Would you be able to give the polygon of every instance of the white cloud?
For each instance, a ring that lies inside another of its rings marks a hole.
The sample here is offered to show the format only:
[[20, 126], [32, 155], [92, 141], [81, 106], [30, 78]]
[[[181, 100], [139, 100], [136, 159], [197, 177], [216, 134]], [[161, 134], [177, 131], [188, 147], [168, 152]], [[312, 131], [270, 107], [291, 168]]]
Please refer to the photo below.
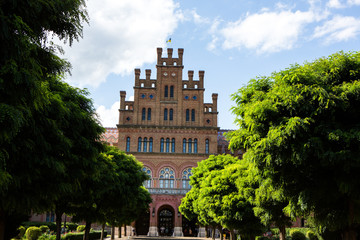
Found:
[[360, 0], [349, 0], [346, 2], [350, 5], [360, 5]]
[[305, 25], [315, 20], [315, 14], [311, 11], [304, 12], [300, 11], [293, 12], [284, 10], [279, 12], [269, 12], [267, 11], [255, 14], [247, 15], [245, 19], [241, 19], [235, 22], [228, 23], [226, 27], [220, 31], [225, 40], [222, 47], [226, 49], [237, 48], [245, 48], [257, 50], [257, 53], [265, 53], [276, 52], [293, 48], [297, 41], [299, 36]]
[[352, 38], [356, 37], [360, 32], [360, 20], [353, 17], [347, 16], [346, 17], [342, 16], [336, 16], [330, 20], [325, 22], [322, 26], [316, 27], [314, 33], [313, 38], [320, 38], [325, 37], [325, 43], [327, 44], [335, 42], [345, 41]]
[[132, 72], [134, 68], [156, 60], [156, 47], [164, 46], [167, 38], [171, 35], [176, 28], [178, 23], [183, 17], [179, 10], [179, 6], [171, 0], [154, 0], [150, 1], [144, 0], [105, 0], [101, 1], [95, 0], [88, 0], [87, 7], [90, 18], [90, 26], [84, 26], [84, 38], [78, 43], [74, 43], [72, 48], [64, 47], [66, 53], [65, 57], [70, 61], [73, 66], [72, 75], [68, 80], [72, 83], [81, 87], [86, 86], [97, 86], [106, 80], [106, 78], [110, 73], [121, 74], [128, 74]]
[[100, 122], [102, 123], [103, 127], [116, 127], [117, 122], [118, 124], [119, 116], [119, 112], [118, 110], [120, 106], [120, 102], [118, 101], [113, 104], [110, 109], [108, 109], [104, 106], [102, 105], [97, 108], [96, 111], [99, 116]]
[[328, 7], [331, 8], [342, 8], [346, 7], [345, 4], [342, 3], [338, 0], [329, 0], [329, 2], [327, 4]]

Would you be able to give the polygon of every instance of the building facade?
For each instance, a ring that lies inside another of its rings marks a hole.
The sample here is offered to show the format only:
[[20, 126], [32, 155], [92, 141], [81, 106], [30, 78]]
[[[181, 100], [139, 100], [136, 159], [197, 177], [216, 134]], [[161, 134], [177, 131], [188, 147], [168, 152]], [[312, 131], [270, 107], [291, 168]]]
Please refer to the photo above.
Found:
[[183, 81], [183, 49], [178, 49], [178, 56], [173, 58], [173, 49], [167, 49], [167, 56], [163, 57], [163, 49], [158, 47], [155, 79], [151, 78], [151, 70], [145, 70], [145, 79], [140, 79], [140, 69], [135, 69], [134, 101], [126, 101], [126, 91], [120, 91], [119, 122], [117, 126], [118, 141], [117, 146], [122, 150], [135, 156], [144, 166], [143, 170], [152, 178], [144, 184], [151, 194], [153, 201], [150, 206], [150, 212], [135, 223], [136, 234], [153, 236], [166, 235], [180, 236], [189, 235], [195, 235], [197, 231], [192, 223], [183, 218], [178, 209], [182, 199], [190, 189], [189, 180], [192, 168], [197, 166], [197, 162], [206, 159], [212, 154], [217, 154], [218, 149], [217, 102], [217, 94], [212, 94], [212, 103], [204, 103], [204, 71], [199, 71], [197, 80], [194, 79], [194, 71], [188, 71], [188, 79]]

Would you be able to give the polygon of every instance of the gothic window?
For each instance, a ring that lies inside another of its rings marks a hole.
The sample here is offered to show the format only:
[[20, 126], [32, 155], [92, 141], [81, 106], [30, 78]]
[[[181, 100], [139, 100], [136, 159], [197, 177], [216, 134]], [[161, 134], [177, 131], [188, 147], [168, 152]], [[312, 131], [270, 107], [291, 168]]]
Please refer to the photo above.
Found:
[[189, 109], [186, 109], [186, 121], [189, 121], [189, 116], [190, 112]]
[[194, 153], [198, 153], [198, 141], [195, 137], [194, 142]]
[[143, 152], [147, 152], [147, 139], [145, 136], [143, 143]]
[[188, 152], [191, 153], [192, 151], [192, 139], [190, 139], [192, 138], [188, 139]]
[[172, 138], [171, 147], [172, 150], [171, 150], [174, 154], [175, 150], [175, 138]]
[[142, 120], [145, 120], [146, 113], [146, 109], [144, 107], [142, 110]]
[[149, 180], [145, 180], [144, 183], [143, 183], [146, 188], [151, 188], [152, 174], [152, 172], [150, 168], [144, 166], [142, 170], [151, 178]]
[[190, 189], [191, 187], [189, 183], [190, 181], [190, 176], [192, 176], [191, 168], [187, 168], [183, 171], [182, 176], [182, 188], [186, 189]]
[[206, 139], [205, 142], [205, 153], [208, 154], [209, 152], [209, 139]]
[[148, 111], [147, 120], [151, 120], [151, 108], [148, 108]]
[[170, 140], [168, 137], [166, 140], [166, 152], [168, 153], [169, 152], [170, 144]]
[[170, 98], [173, 98], [174, 96], [174, 86], [170, 86]]
[[192, 109], [191, 112], [191, 121], [195, 121], [195, 109]]
[[149, 142], [149, 152], [153, 152], [153, 139], [154, 138], [150, 137]]
[[142, 139], [140, 136], [138, 139], [138, 152], [141, 152]]
[[159, 179], [159, 187], [162, 188], [174, 188], [175, 178], [175, 173], [173, 169], [169, 167], [165, 167], [160, 170]]
[[168, 96], [168, 86], [167, 85], [165, 86], [164, 97], [167, 98]]
[[130, 137], [127, 137], [126, 140], [126, 152], [129, 152], [130, 150]]
[[164, 110], [164, 119], [165, 121], [168, 120], [168, 110], [166, 107]]
[[173, 119], [173, 109], [170, 109], [169, 114], [169, 120], [172, 121]]
[[161, 138], [160, 145], [160, 152], [164, 152], [164, 138]]
[[183, 153], [186, 153], [186, 140], [184, 137], [183, 142]]

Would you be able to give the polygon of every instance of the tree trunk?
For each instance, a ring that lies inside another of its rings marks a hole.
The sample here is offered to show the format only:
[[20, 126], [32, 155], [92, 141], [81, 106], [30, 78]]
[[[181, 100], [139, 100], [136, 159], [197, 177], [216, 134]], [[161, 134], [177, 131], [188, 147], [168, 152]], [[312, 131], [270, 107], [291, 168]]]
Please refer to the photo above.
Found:
[[234, 231], [232, 228], [230, 231], [230, 240], [236, 240]]
[[61, 240], [61, 229], [62, 215], [63, 213], [61, 211], [57, 210], [55, 210], [56, 218], [56, 240]]
[[347, 229], [343, 231], [342, 238], [344, 240], [357, 240], [357, 233], [354, 229], [350, 228], [352, 229]]
[[118, 238], [121, 238], [122, 234], [122, 230], [121, 227], [122, 229], [121, 224], [118, 228]]
[[113, 240], [115, 237], [115, 226], [112, 225], [111, 228], [111, 240]]
[[104, 240], [104, 235], [105, 223], [103, 223], [102, 226], [101, 236], [100, 239], [103, 240]]
[[126, 225], [127, 224], [122, 225], [124, 226], [124, 236], [127, 236]]
[[220, 240], [221, 240], [225, 239], [223, 237], [223, 229], [220, 229]]
[[214, 225], [212, 228], [212, 239], [215, 240], [215, 236], [216, 228]]
[[286, 227], [284, 226], [280, 226], [278, 227], [279, 229], [280, 237], [279, 235], [280, 239], [281, 240], [285, 240], [286, 238]]
[[5, 240], [5, 223], [6, 225], [5, 211], [1, 209], [0, 210], [0, 240]]
[[86, 221], [85, 229], [84, 238], [82, 239], [86, 240], [89, 240], [89, 234], [91, 226], [91, 222]]

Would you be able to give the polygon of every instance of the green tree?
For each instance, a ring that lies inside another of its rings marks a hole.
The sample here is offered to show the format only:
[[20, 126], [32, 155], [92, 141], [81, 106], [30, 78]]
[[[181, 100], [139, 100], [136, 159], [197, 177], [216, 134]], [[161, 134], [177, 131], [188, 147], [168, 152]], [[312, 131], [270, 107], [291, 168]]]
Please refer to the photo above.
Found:
[[46, 107], [49, 103], [49, 93], [48, 82], [55, 78], [59, 74], [69, 70], [70, 65], [55, 55], [57, 47], [46, 40], [53, 35], [71, 43], [74, 39], [78, 39], [82, 33], [82, 22], [87, 20], [84, 1], [80, 0], [18, 1], [5, 0], [0, 2], [0, 53], [0, 189], [0, 239], [4, 239], [6, 216], [12, 216], [26, 213], [33, 209], [37, 211], [47, 207], [44, 201], [38, 196], [56, 197], [59, 193], [49, 186], [54, 184], [55, 180], [47, 174], [54, 170], [59, 172], [63, 171], [61, 164], [52, 161], [57, 140], [63, 140], [61, 134], [52, 135], [57, 129], [46, 129], [44, 125], [51, 127], [55, 125], [47, 116], [47, 111]]
[[246, 149], [252, 161], [272, 181], [272, 185], [282, 189], [284, 194], [290, 201], [289, 209], [295, 209], [298, 205], [302, 211], [313, 214], [316, 223], [334, 230], [342, 231], [343, 239], [355, 239], [357, 227], [360, 222], [360, 177], [358, 173], [360, 169], [360, 107], [360, 52], [345, 53], [341, 52], [303, 65], [294, 65], [283, 71], [274, 73], [269, 77], [261, 77], [250, 81], [248, 85], [240, 89], [233, 96], [236, 105], [233, 109], [239, 129], [230, 134], [231, 139], [230, 144], [231, 149]]

